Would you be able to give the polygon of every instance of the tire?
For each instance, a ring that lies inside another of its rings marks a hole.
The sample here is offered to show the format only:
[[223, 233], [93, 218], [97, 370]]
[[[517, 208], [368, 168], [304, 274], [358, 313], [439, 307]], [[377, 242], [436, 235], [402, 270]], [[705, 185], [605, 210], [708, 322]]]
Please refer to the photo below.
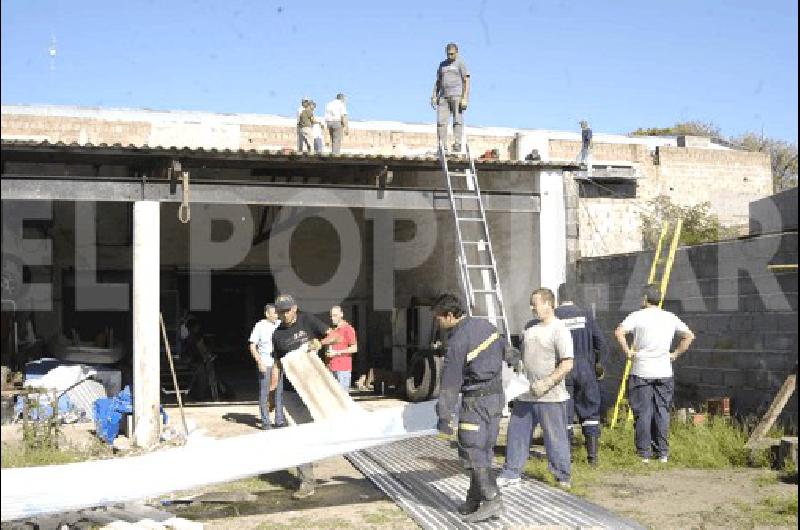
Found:
[[434, 382], [433, 389], [429, 398], [430, 399], [434, 399], [439, 397], [440, 390], [441, 384], [441, 376], [444, 359], [444, 356], [440, 355], [432, 355], [434, 363]]
[[406, 396], [409, 401], [414, 402], [419, 402], [428, 400], [437, 389], [436, 378], [437, 372], [434, 357], [430, 352], [417, 352], [412, 357], [407, 368], [406, 381]]

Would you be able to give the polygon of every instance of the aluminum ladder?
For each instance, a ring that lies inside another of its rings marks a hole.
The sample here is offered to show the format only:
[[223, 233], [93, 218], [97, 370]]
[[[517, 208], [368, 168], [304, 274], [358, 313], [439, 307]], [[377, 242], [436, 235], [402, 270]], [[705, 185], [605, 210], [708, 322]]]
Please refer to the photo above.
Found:
[[[682, 219], [678, 218], [674, 223], [673, 227], [669, 221], [663, 224], [648, 278], [648, 284], [654, 284], [658, 285], [660, 296], [658, 307], [661, 308], [666, 294], [682, 229]], [[631, 369], [632, 362], [629, 358], [626, 362], [615, 405], [610, 425], [613, 429], [616, 425], [621, 411], [627, 408], [627, 422], [633, 421], [633, 412], [625, 396], [629, 374]], [[670, 228], [673, 228], [672, 239], [666, 257], [662, 257]]]
[[447, 155], [443, 145], [439, 143], [439, 154], [442, 171], [446, 178], [448, 194], [455, 225], [458, 250], [458, 261], [461, 283], [467, 302], [468, 316], [487, 319], [497, 327], [499, 333], [510, 340], [508, 323], [502, 295], [496, 261], [491, 241], [474, 160], [470, 152], [469, 146], [464, 142], [468, 163], [466, 168], [455, 170], [449, 168]]

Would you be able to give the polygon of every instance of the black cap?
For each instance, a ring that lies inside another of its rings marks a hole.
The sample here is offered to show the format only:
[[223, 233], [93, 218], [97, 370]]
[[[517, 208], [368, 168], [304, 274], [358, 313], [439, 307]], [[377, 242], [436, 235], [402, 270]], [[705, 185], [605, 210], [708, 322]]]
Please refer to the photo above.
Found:
[[278, 311], [287, 311], [297, 305], [292, 295], [288, 294], [283, 294], [278, 296], [275, 302], [275, 306]]

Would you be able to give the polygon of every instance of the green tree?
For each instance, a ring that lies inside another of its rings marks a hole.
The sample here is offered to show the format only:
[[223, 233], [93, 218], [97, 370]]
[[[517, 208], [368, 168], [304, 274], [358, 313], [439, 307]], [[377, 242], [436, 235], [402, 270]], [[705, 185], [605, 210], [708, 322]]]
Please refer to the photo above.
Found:
[[683, 135], [712, 137], [717, 138], [721, 136], [721, 131], [717, 126], [710, 122], [705, 122], [696, 120], [679, 122], [670, 127], [662, 128], [640, 128], [630, 133], [630, 136], [674, 136]]
[[768, 153], [770, 157], [774, 191], [777, 192], [798, 185], [798, 159], [797, 144], [771, 138], [749, 132], [731, 139], [731, 143], [740, 148], [748, 151]]
[[680, 240], [680, 245], [693, 245], [733, 238], [738, 235], [735, 229], [722, 225], [717, 216], [710, 212], [710, 202], [705, 202], [691, 206], [683, 206], [673, 203], [667, 195], [661, 195], [647, 202], [647, 214], [641, 213], [643, 244], [645, 249], [655, 249], [664, 221], [672, 222], [682, 218], [683, 224]]

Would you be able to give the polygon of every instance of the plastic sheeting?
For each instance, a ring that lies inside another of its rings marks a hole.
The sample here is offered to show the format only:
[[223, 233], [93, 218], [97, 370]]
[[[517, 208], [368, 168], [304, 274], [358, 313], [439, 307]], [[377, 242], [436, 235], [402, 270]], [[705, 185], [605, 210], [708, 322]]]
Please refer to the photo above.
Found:
[[56, 513], [162, 495], [168, 493], [275, 471], [409, 437], [435, 434], [434, 401], [370, 412], [356, 412], [353, 418], [346, 416], [328, 420], [225, 439], [207, 439], [178, 448], [163, 450], [141, 456], [54, 466], [4, 469], [0, 470], [0, 479], [4, 485], [1, 496], [0, 520], [6, 521], [50, 513]]

